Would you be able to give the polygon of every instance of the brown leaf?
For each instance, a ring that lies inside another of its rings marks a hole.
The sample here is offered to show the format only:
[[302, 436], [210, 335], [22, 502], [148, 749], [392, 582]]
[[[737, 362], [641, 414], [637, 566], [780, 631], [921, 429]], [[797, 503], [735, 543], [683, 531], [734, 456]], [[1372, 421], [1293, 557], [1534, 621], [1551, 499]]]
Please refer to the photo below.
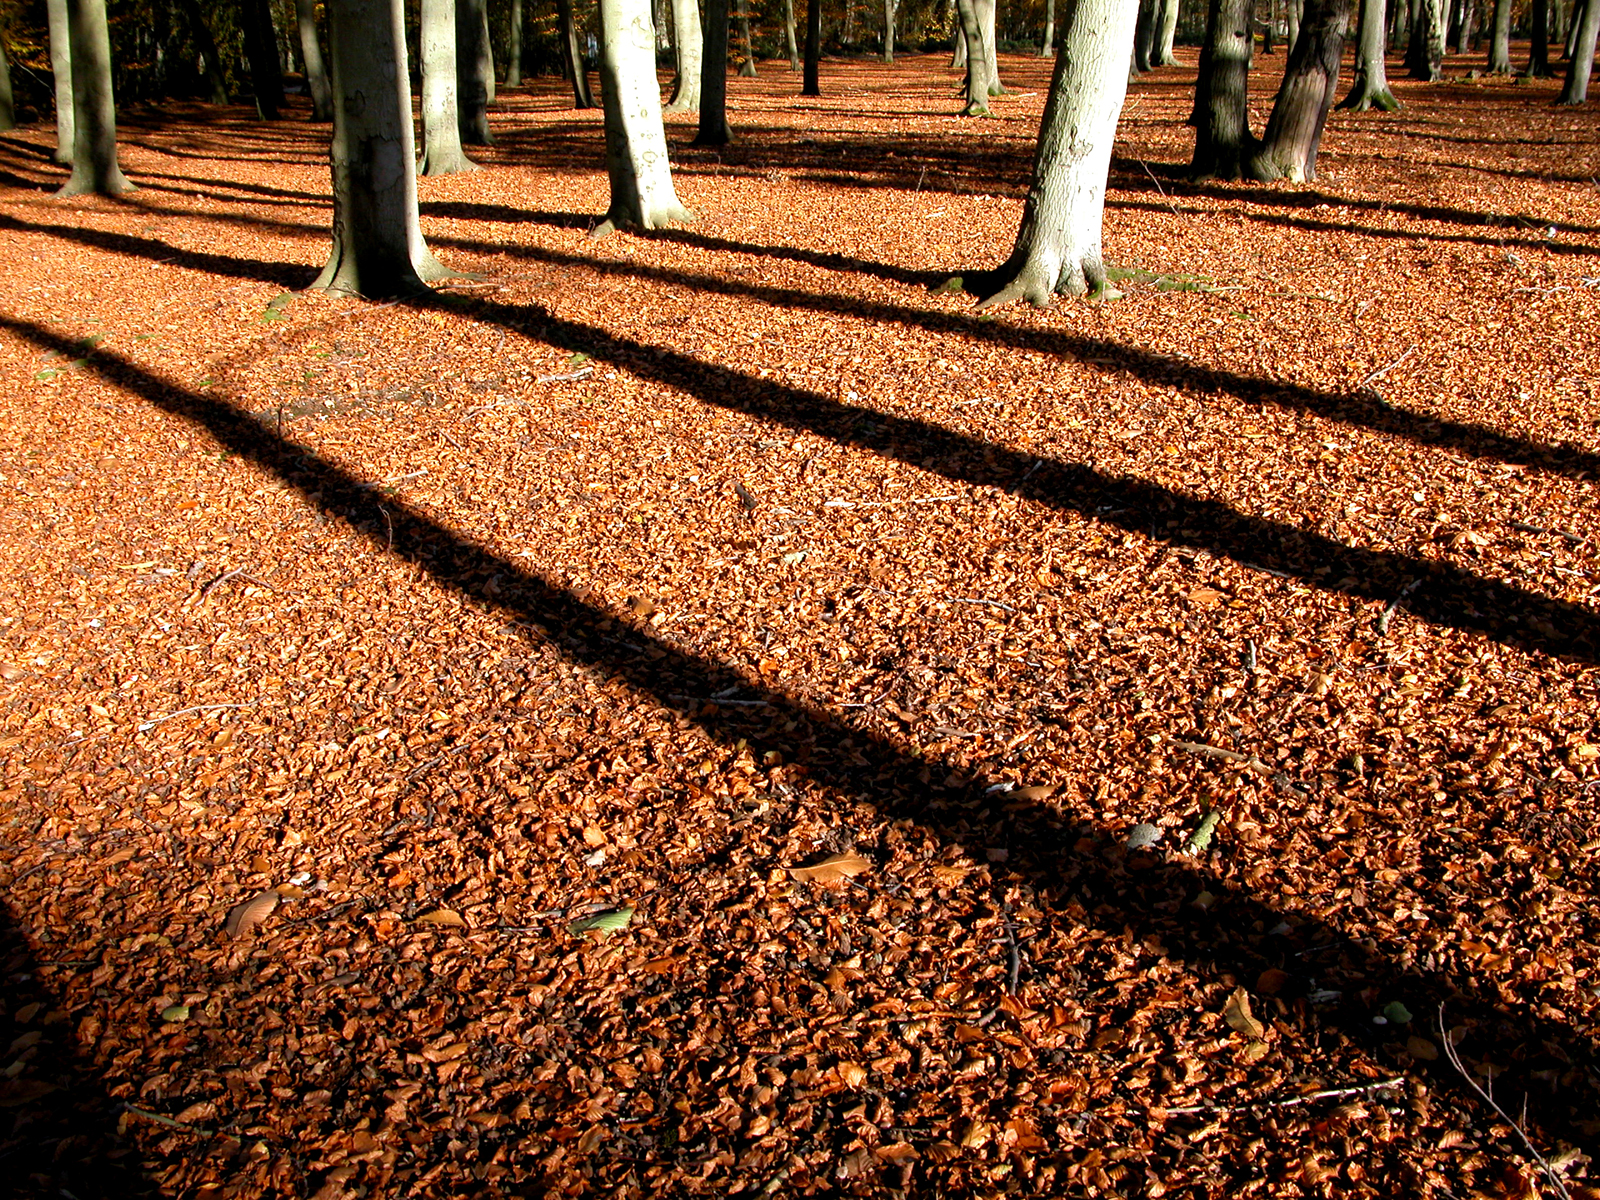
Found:
[[1436, 1045], [1429, 1039], [1414, 1035], [1407, 1038], [1406, 1051], [1412, 1058], [1423, 1061], [1435, 1061], [1439, 1056], [1439, 1051]]
[[1055, 785], [1041, 784], [1017, 788], [1005, 793], [1002, 799], [1009, 801], [1013, 800], [1034, 801], [1046, 799], [1055, 793], [1057, 789]]
[[1224, 1019], [1230, 1027], [1254, 1040], [1259, 1040], [1265, 1037], [1266, 1029], [1252, 1014], [1249, 997], [1243, 987], [1237, 987], [1226, 1002], [1223, 1012]]
[[858, 1088], [865, 1081], [867, 1073], [864, 1067], [857, 1063], [850, 1061], [841, 1061], [836, 1068], [840, 1081], [850, 1088]]
[[231, 938], [242, 938], [273, 913], [278, 906], [281, 898], [275, 890], [265, 890], [250, 899], [237, 904], [229, 911], [225, 923], [225, 930]]
[[441, 908], [430, 911], [420, 916], [415, 919], [417, 924], [462, 928], [467, 928], [467, 922], [459, 913], [451, 909]]
[[1274, 996], [1278, 994], [1289, 981], [1291, 977], [1287, 972], [1277, 968], [1268, 968], [1260, 973], [1257, 983], [1257, 991], [1263, 995]]
[[853, 852], [834, 855], [808, 867], [789, 868], [789, 873], [793, 879], [829, 883], [838, 882], [871, 870], [872, 862]]
[[628, 608], [637, 616], [646, 617], [655, 614], [658, 610], [658, 606], [649, 599], [636, 596], [628, 596], [627, 601]]
[[1218, 604], [1227, 599], [1227, 594], [1217, 589], [1209, 587], [1200, 587], [1189, 592], [1186, 597], [1189, 602], [1198, 606], [1210, 606]]

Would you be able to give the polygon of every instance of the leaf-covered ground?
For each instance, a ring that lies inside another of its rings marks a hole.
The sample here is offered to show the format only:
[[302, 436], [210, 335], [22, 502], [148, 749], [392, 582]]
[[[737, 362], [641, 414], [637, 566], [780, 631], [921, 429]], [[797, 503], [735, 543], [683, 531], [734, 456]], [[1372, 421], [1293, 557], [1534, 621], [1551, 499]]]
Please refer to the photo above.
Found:
[[[421, 181], [423, 228], [441, 259], [473, 274], [426, 303], [382, 305], [303, 292], [328, 250], [326, 130], [184, 105], [123, 114], [127, 199], [56, 201], [46, 128], [0, 138], [1, 856], [6, 919], [0, 1170], [26, 1196], [720, 1195], [1511, 1196], [1555, 1194], [1509, 1118], [1582, 1197], [1600, 1115], [1597, 849], [1600, 845], [1600, 109], [1554, 110], [1551, 83], [1400, 84], [1401, 114], [1334, 114], [1315, 186], [1185, 185], [1192, 70], [1164, 69], [1132, 88], [1107, 206], [1107, 256], [1125, 270], [1120, 301], [974, 316], [969, 296], [928, 286], [1003, 257], [1018, 221], [1048, 64], [1008, 58], [997, 120], [961, 121], [942, 60], [827, 65], [820, 101], [777, 66], [730, 85], [738, 145], [690, 151], [691, 122], [671, 121], [679, 191], [699, 220], [678, 233], [586, 239], [606, 203], [598, 114], [571, 112], [557, 82], [508, 91], [482, 173]], [[1258, 60], [1257, 92], [1269, 96], [1282, 55]]]

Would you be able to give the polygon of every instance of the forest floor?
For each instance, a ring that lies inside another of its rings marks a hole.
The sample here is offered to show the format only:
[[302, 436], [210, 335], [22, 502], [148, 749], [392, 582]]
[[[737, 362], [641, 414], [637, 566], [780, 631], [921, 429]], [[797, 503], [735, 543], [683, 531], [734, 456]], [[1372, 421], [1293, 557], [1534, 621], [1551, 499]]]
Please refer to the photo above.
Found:
[[[121, 200], [55, 200], [48, 127], [0, 137], [0, 741], [5, 945], [0, 1170], [30, 1196], [718, 1195], [1554, 1196], [1534, 1147], [1573, 1196], [1600, 1196], [1585, 1151], [1600, 1135], [1600, 727], [1600, 107], [1554, 109], [1552, 82], [1398, 83], [1403, 112], [1332, 115], [1315, 185], [1184, 184], [1193, 68], [1163, 68], [1130, 90], [1104, 230], [1124, 296], [975, 315], [970, 297], [928, 286], [1005, 256], [1018, 221], [1049, 64], [1009, 57], [996, 120], [961, 120], [942, 59], [826, 64], [823, 99], [804, 100], [781, 63], [730, 83], [736, 146], [690, 150], [691, 119], [669, 118], [679, 192], [699, 219], [660, 236], [585, 237], [607, 204], [598, 113], [571, 111], [556, 80], [505, 92], [482, 173], [421, 181], [423, 231], [446, 264], [478, 274], [413, 305], [305, 293], [329, 248], [327, 129], [192, 105], [123, 114], [124, 167], [140, 189]], [[1258, 130], [1282, 55], [1257, 61]]]

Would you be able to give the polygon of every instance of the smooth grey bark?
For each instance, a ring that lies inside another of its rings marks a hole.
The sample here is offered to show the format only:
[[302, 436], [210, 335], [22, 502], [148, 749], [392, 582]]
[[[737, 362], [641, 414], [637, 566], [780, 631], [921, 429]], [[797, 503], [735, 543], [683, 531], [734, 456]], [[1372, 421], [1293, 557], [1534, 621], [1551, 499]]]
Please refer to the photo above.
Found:
[[821, 0], [808, 0], [806, 33], [804, 46], [802, 96], [820, 96]]
[[1512, 11], [1511, 0], [1494, 0], [1488, 67], [1491, 74], [1510, 74], [1513, 70], [1510, 51], [1510, 38]]
[[1252, 0], [1212, 0], [1208, 10], [1207, 35], [1202, 54], [1203, 68], [1197, 82], [1197, 101], [1194, 112], [1196, 139], [1190, 174], [1194, 179], [1238, 179], [1248, 173], [1248, 164], [1258, 147], [1248, 124], [1248, 79], [1253, 53], [1251, 26]]
[[895, 24], [898, 5], [898, 0], [883, 0], [884, 22], [884, 39], [883, 62], [892, 64], [895, 60]]
[[65, 0], [47, 0], [51, 64], [53, 76], [58, 144], [54, 156], [55, 162], [71, 166], [75, 139], [72, 94], [70, 31]]
[[956, 0], [958, 6], [953, 39], [952, 59], [950, 65], [951, 70], [965, 70], [969, 60], [964, 26], [961, 20], [959, 12], [959, 0]]
[[56, 195], [64, 197], [86, 194], [117, 196], [135, 189], [123, 175], [117, 157], [115, 107], [113, 92], [110, 45], [105, 0], [67, 0], [74, 132], [72, 174]]
[[696, 112], [700, 105], [703, 47], [703, 34], [697, 0], [672, 0], [676, 76], [671, 97], [666, 107], [667, 112]]
[[422, 237], [418, 216], [416, 166], [405, 39], [403, 0], [338, 0], [328, 6], [331, 78], [335, 109], [330, 157], [333, 188], [332, 246], [329, 261], [312, 286], [377, 299], [411, 295], [427, 291], [427, 283], [453, 274], [433, 257]]
[[796, 24], [793, 0], [783, 0], [783, 19], [786, 44], [789, 60], [789, 70], [799, 72], [802, 68], [802, 64], [796, 34]]
[[1176, 28], [1180, 12], [1180, 0], [1162, 0], [1151, 57], [1152, 65], [1176, 65], [1178, 61], [1174, 53]]
[[1576, 23], [1576, 33], [1563, 90], [1557, 102], [1561, 105], [1579, 105], [1584, 103], [1596, 53], [1597, 39], [1600, 35], [1600, 0], [1585, 0], [1581, 22]]
[[674, 193], [662, 116], [649, 0], [600, 0], [601, 48], [601, 76], [610, 206], [604, 219], [591, 236], [600, 237], [619, 228], [649, 230], [692, 219]]
[[1418, 0], [1405, 62], [1410, 78], [1433, 82], [1439, 81], [1443, 75], [1444, 42], [1446, 11], [1444, 0]]
[[1266, 9], [1266, 18], [1262, 32], [1262, 54], [1269, 55], [1275, 52], [1275, 45], [1277, 10], [1277, 0], [1267, 0]]
[[985, 281], [980, 309], [1020, 299], [1044, 306], [1055, 293], [1105, 293], [1109, 287], [1101, 247], [1104, 194], [1118, 120], [1126, 94], [1127, 67], [1135, 19], [1134, 6], [1124, 0], [1064, 0], [1061, 41], [1037, 145], [1033, 174], [1014, 248], [1006, 264]]
[[1050, 58], [1054, 52], [1055, 0], [1046, 0], [1045, 9], [1043, 34], [1041, 40], [1040, 57]]
[[1298, 38], [1304, 5], [1304, 0], [1286, 0], [1285, 11], [1286, 39], [1291, 55]]
[[955, 0], [962, 31], [961, 44], [966, 47], [965, 77], [963, 96], [965, 102], [961, 116], [990, 116], [988, 82], [994, 71], [985, 62], [987, 48], [982, 32], [981, 19], [976, 0]]
[[560, 40], [568, 77], [574, 91], [574, 107], [578, 109], [590, 109], [597, 106], [588, 80], [582, 46], [580, 41], [571, 0], [556, 0]]
[[298, 38], [306, 82], [313, 108], [313, 122], [332, 121], [332, 107], [331, 90], [322, 53], [315, 16], [315, 0], [295, 0]]
[[1572, 0], [1572, 5], [1566, 16], [1566, 27], [1563, 36], [1563, 58], [1570, 62], [1575, 53], [1575, 49], [1584, 14], [1588, 7], [1587, 0]]
[[973, 0], [983, 36], [984, 56], [988, 75], [986, 87], [988, 96], [998, 96], [1006, 93], [998, 74], [997, 43], [997, 0]]
[[748, 13], [748, 0], [735, 0], [736, 19], [739, 27], [743, 53], [743, 59], [741, 63], [739, 73], [741, 77], [756, 77], [757, 73], [755, 54]]
[[733, 138], [726, 117], [726, 91], [729, 14], [728, 0], [706, 0], [703, 40], [699, 119], [697, 133], [691, 144], [699, 146], [720, 146], [728, 144]]
[[458, 0], [455, 7], [456, 25], [457, 103], [461, 141], [465, 144], [487, 146], [495, 144], [488, 118], [488, 105], [494, 101], [495, 77], [487, 20], [487, 0]]
[[420, 172], [424, 175], [440, 175], [478, 170], [479, 166], [468, 157], [462, 148], [457, 98], [458, 69], [456, 50], [456, 0], [420, 0], [420, 56], [422, 60], [422, 86], [421, 109], [423, 132], [423, 151]]
[[1352, 88], [1339, 107], [1363, 112], [1373, 108], [1388, 112], [1398, 111], [1400, 105], [1387, 82], [1385, 53], [1386, 45], [1386, 0], [1360, 0], [1360, 19]]
[[284, 97], [281, 67], [270, 6], [267, 0], [241, 0], [237, 9], [258, 117], [263, 120], [274, 120], [278, 118]]
[[1260, 180], [1310, 181], [1316, 178], [1316, 158], [1337, 85], [1350, 8], [1350, 0], [1307, 0], [1297, 41], [1290, 55], [1259, 150], [1251, 165], [1251, 175]]
[[509, 29], [507, 59], [504, 75], [505, 86], [518, 86], [521, 82], [523, 17], [523, 7], [522, 0], [510, 0], [509, 11]]
[[0, 41], [0, 131], [9, 131], [16, 127], [14, 99], [9, 67], [9, 59], [5, 51], [2, 38]]

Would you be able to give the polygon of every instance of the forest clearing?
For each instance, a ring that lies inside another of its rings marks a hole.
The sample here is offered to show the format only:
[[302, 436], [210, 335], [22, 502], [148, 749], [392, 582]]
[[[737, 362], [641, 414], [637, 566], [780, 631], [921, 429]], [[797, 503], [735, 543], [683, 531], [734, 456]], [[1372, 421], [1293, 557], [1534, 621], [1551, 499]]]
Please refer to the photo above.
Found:
[[[1000, 263], [1018, 230], [1051, 63], [1007, 54], [993, 119], [962, 119], [948, 55], [823, 63], [822, 98], [803, 98], [781, 62], [727, 82], [733, 145], [692, 148], [693, 116], [666, 116], [683, 228], [588, 237], [609, 206], [601, 121], [553, 78], [502, 90], [480, 171], [418, 180], [423, 233], [454, 277], [420, 298], [380, 303], [306, 289], [329, 256], [327, 127], [183, 101], [118, 113], [124, 197], [63, 199], [44, 124], [0, 135], [0, 738], [5, 956], [4, 1169], [20, 1195], [240, 1197], [603, 1195], [1600, 1196], [1600, 968], [1600, 115], [1552, 105], [1554, 80], [1393, 81], [1402, 111], [1333, 114], [1314, 184], [1187, 183], [1194, 65], [1158, 68], [1128, 87], [1106, 198], [1104, 246], [1118, 296], [981, 311], [951, 278]], [[1257, 59], [1256, 127], [1280, 58]]]

